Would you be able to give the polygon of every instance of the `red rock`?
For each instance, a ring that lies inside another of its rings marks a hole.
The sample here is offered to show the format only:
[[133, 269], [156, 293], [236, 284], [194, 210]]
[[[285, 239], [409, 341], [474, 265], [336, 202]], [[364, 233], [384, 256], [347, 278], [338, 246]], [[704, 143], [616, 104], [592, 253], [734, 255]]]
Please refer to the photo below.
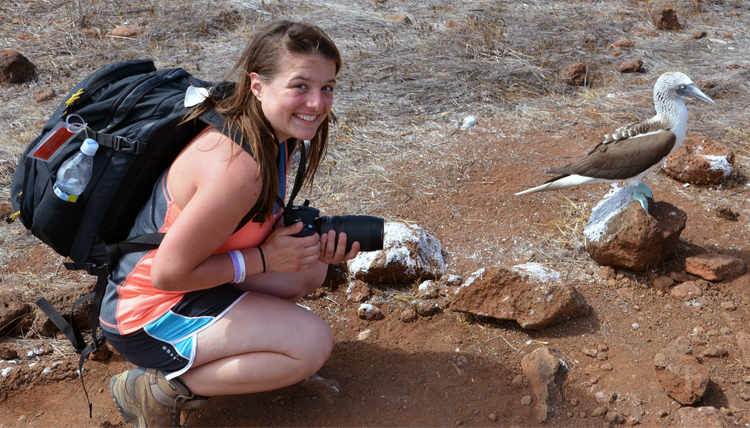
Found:
[[139, 34], [139, 31], [128, 27], [117, 27], [112, 30], [112, 36], [119, 37], [134, 37]]
[[663, 168], [666, 174], [680, 182], [696, 184], [717, 184], [722, 182], [731, 175], [734, 170], [735, 157], [733, 151], [726, 144], [711, 140], [705, 140], [687, 139], [677, 151], [670, 156], [664, 164]]
[[587, 67], [585, 63], [579, 62], [567, 66], [560, 72], [560, 76], [561, 80], [567, 84], [574, 86], [584, 86], [587, 82]]
[[736, 342], [742, 356], [742, 363], [746, 368], [750, 368], [750, 335], [746, 332], [738, 332], [736, 335]]
[[677, 30], [681, 28], [681, 26], [678, 21], [676, 13], [674, 9], [665, 7], [656, 7], [651, 12], [652, 21], [657, 30]]
[[725, 279], [730, 279], [744, 274], [746, 269], [745, 263], [740, 259], [727, 255], [706, 253], [686, 258], [685, 263], [685, 270], [689, 273], [710, 281], [721, 281]]
[[5, 49], [0, 52], [0, 83], [5, 83], [18, 84], [23, 82], [32, 77], [35, 71], [35, 67], [23, 54], [11, 49]]
[[[680, 235], [686, 224], [687, 218], [685, 212], [666, 202], [650, 203], [650, 213], [646, 213], [638, 202], [632, 202], [632, 190], [628, 187], [623, 187], [608, 200], [603, 201], [594, 210], [585, 231], [586, 237], [586, 250], [593, 260], [602, 265], [623, 268], [640, 272], [644, 272], [672, 255], [676, 249]], [[610, 217], [606, 217], [606, 211], [614, 209], [608, 206], [611, 202], [614, 206], [625, 203], [628, 207]], [[598, 229], [599, 233], [591, 232]]]
[[609, 49], [625, 48], [634, 47], [635, 43], [630, 40], [626, 39], [622, 39], [615, 42], [608, 46]]
[[690, 299], [703, 295], [699, 285], [692, 281], [679, 284], [671, 290], [671, 295], [678, 299]]
[[627, 61], [623, 63], [619, 66], [619, 71], [623, 73], [634, 73], [638, 72], [642, 69], [643, 63], [642, 59], [636, 58]]

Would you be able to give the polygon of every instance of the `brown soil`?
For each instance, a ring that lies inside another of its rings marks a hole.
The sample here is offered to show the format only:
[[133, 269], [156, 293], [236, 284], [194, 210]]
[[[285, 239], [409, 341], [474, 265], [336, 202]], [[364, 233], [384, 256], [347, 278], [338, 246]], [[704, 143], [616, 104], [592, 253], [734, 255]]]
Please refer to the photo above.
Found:
[[[357, 316], [358, 304], [346, 301], [346, 287], [331, 287], [302, 302], [328, 321], [336, 335], [332, 356], [315, 378], [280, 390], [243, 396], [217, 397], [190, 417], [190, 426], [537, 426], [533, 406], [521, 404], [532, 393], [519, 364], [524, 355], [543, 345], [559, 351], [569, 366], [564, 392], [566, 403], [548, 424], [562, 427], [607, 426], [606, 418], [591, 415], [604, 395], [616, 394], [609, 407], [648, 426], [676, 426], [679, 404], [666, 395], [656, 379], [653, 355], [680, 335], [690, 337], [697, 355], [710, 346], [727, 349], [727, 357], [700, 359], [711, 375], [709, 390], [699, 404], [721, 408], [741, 425], [750, 424], [748, 370], [742, 363], [734, 334], [750, 330], [750, 274], [705, 287], [699, 308], [650, 287], [655, 276], [682, 272], [686, 256], [704, 252], [726, 253], [750, 262], [747, 188], [748, 151], [747, 8], [740, 2], [674, 2], [683, 30], [656, 32], [648, 17], [649, 2], [492, 2], [390, 1], [234, 2], [217, 8], [202, 2], [78, 2], [12, 1], [0, 5], [0, 28], [8, 47], [20, 51], [39, 67], [37, 76], [25, 84], [0, 87], [0, 116], [6, 128], [0, 137], [0, 190], [7, 202], [11, 175], [20, 154], [71, 86], [99, 65], [131, 57], [153, 57], [160, 66], [182, 66], [203, 78], [219, 80], [252, 28], [273, 15], [317, 22], [338, 42], [347, 64], [339, 78], [336, 105], [339, 122], [317, 184], [304, 195], [327, 214], [367, 214], [419, 224], [441, 241], [450, 273], [465, 277], [481, 267], [536, 261], [559, 271], [579, 288], [592, 308], [590, 315], [538, 331], [525, 331], [514, 323], [464, 316], [448, 309], [408, 324], [398, 319], [418, 285], [377, 286], [375, 300], [386, 318], [368, 323]], [[689, 101], [688, 138], [717, 140], [729, 144], [737, 156], [735, 174], [722, 186], [684, 186], [658, 171], [645, 178], [657, 200], [670, 202], [689, 214], [677, 253], [656, 269], [643, 274], [617, 270], [616, 280], [605, 280], [585, 250], [582, 232], [592, 208], [609, 189], [604, 184], [520, 197], [512, 194], [546, 179], [544, 172], [584, 154], [618, 123], [653, 114], [650, 91], [661, 72], [676, 69], [690, 74], [721, 107], [713, 108]], [[109, 377], [130, 367], [120, 356], [87, 362], [85, 380], [94, 415], [89, 417], [74, 354], [64, 340], [43, 338], [25, 328], [23, 334], [7, 334], [1, 342], [22, 354], [19, 362], [0, 361], [0, 369], [15, 367], [0, 379], [0, 427], [125, 426], [109, 395]], [[0, 286], [19, 291], [30, 301], [54, 288], [92, 279], [60, 268], [63, 260], [31, 237], [18, 222], [0, 228]], [[576, 60], [589, 64], [590, 86], [570, 88], [557, 79], [557, 72]], [[645, 71], [631, 75], [619, 74], [617, 65], [635, 56], [644, 59]], [[118, 24], [141, 29], [139, 36], [123, 39], [106, 35]], [[617, 58], [609, 45], [625, 37], [636, 45]], [[58, 96], [43, 102], [34, 102], [34, 91], [53, 86]], [[607, 346], [606, 361], [585, 355], [583, 349]], [[476, 126], [458, 131], [458, 126], [469, 113], [480, 119]], [[729, 221], [716, 213], [726, 207], [741, 215]], [[707, 37], [694, 39], [695, 31], [706, 31]], [[392, 21], [401, 13], [408, 23]], [[3, 201], [2, 215], [11, 210]]]

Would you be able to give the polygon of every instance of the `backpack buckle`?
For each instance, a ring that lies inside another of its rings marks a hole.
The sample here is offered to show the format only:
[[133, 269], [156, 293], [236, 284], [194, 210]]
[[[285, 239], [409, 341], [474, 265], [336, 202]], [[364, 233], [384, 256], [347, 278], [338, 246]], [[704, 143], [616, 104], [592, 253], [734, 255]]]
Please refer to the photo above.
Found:
[[118, 136], [114, 139], [112, 143], [112, 147], [114, 150], [127, 153], [142, 154], [145, 149], [145, 144], [141, 144], [141, 142]]

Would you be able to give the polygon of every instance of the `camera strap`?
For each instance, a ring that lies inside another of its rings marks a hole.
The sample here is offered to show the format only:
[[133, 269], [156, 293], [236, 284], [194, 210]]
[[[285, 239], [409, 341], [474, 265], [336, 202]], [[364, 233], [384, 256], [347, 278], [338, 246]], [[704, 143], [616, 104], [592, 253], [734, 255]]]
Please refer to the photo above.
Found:
[[[282, 198], [277, 195], [277, 202], [283, 209], [283, 215], [285, 219], [290, 218], [294, 200], [296, 197], [302, 186], [306, 169], [306, 145], [304, 140], [299, 146], [300, 152], [300, 163], [296, 175], [295, 180], [289, 200], [287, 204], [285, 204]], [[305, 200], [304, 206], [309, 205], [309, 201]]]

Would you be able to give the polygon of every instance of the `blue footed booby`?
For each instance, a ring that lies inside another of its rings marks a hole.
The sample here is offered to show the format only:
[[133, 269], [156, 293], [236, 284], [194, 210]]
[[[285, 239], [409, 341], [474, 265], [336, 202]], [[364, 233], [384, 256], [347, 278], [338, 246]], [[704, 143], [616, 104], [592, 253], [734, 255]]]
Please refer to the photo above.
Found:
[[634, 199], [639, 201], [644, 209], [648, 211], [647, 197], [653, 199], [650, 188], [641, 181], [644, 176], [678, 149], [684, 140], [687, 126], [688, 110], [682, 97], [689, 96], [716, 106], [716, 102], [699, 90], [688, 76], [679, 72], [668, 72], [660, 76], [655, 85], [653, 95], [656, 115], [648, 119], [625, 125], [608, 134], [583, 158], [571, 164], [547, 172], [560, 175], [543, 184], [515, 194], [520, 195], [547, 190], [557, 190], [576, 186], [584, 183], [623, 182], [632, 187]]

